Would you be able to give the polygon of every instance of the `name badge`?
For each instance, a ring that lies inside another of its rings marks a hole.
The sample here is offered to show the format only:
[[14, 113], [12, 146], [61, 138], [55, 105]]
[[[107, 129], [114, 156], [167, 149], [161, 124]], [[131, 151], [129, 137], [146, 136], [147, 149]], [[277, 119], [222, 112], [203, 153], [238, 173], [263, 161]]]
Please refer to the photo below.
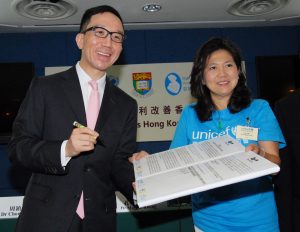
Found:
[[258, 128], [251, 127], [247, 126], [237, 126], [236, 129], [236, 138], [251, 140], [257, 141], [258, 139]]

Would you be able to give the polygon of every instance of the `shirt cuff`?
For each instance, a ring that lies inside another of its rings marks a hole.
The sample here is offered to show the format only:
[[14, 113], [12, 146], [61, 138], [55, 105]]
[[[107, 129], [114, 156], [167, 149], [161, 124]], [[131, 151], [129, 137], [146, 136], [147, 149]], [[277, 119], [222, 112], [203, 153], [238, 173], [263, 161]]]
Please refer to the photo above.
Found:
[[134, 205], [137, 205], [137, 196], [135, 192], [133, 190], [133, 199]]
[[66, 157], [65, 154], [66, 142], [67, 144], [68, 140], [67, 140], [63, 141], [63, 142], [61, 146], [61, 164], [64, 169], [65, 167], [68, 163], [70, 161], [71, 157]]

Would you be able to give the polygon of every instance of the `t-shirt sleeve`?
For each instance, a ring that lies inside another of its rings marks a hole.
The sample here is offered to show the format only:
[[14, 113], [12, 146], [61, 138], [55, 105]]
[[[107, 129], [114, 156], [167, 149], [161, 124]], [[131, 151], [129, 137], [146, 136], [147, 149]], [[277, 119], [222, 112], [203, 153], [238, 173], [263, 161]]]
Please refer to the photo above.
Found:
[[279, 149], [280, 149], [286, 146], [286, 143], [279, 125], [277, 120], [274, 114], [267, 101], [261, 101], [263, 102], [259, 102], [261, 107], [256, 107], [257, 111], [256, 122], [257, 122], [255, 126], [259, 128], [258, 136], [258, 140], [261, 141], [274, 141], [279, 142]]
[[187, 130], [187, 123], [186, 123], [188, 116], [188, 107], [191, 107], [189, 106], [190, 105], [186, 106], [181, 115], [177, 126], [176, 129], [172, 142], [170, 146], [170, 149], [172, 149], [183, 146], [188, 145]]

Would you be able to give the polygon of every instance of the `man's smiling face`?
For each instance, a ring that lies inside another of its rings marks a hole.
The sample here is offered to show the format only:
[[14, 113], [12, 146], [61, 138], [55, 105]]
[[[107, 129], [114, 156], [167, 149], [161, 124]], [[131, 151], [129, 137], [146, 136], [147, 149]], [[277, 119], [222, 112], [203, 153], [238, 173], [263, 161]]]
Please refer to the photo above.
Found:
[[[100, 38], [94, 35], [93, 29], [89, 31], [85, 32], [85, 34], [79, 33], [76, 37], [76, 41], [79, 48], [82, 52], [80, 63], [81, 68], [93, 79], [98, 79], [102, 77], [105, 73], [108, 68], [113, 65], [118, 58], [122, 50], [122, 43], [117, 43], [111, 40], [111, 36], [109, 35], [105, 38]], [[95, 26], [103, 27], [104, 28], [111, 32], [118, 32], [124, 34], [123, 26], [119, 18], [113, 14], [109, 12], [93, 15], [89, 23], [85, 29]]]

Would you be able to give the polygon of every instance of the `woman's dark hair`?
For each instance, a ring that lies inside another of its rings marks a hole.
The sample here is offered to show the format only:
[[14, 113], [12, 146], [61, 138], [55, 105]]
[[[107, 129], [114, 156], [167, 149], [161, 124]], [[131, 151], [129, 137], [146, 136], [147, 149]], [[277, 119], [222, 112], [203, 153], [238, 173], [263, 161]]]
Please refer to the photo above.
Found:
[[225, 50], [229, 52], [232, 56], [239, 72], [239, 79], [237, 85], [234, 89], [233, 93], [231, 96], [227, 107], [232, 114], [237, 113], [249, 106], [251, 102], [251, 97], [250, 99], [251, 92], [246, 83], [246, 77], [242, 69], [241, 64], [242, 60], [239, 49], [237, 47], [232, 41], [221, 39], [223, 38], [212, 38], [203, 45], [198, 51], [194, 59], [193, 67], [191, 73], [191, 82], [190, 80], [191, 88], [191, 95], [197, 99], [197, 103], [193, 106], [195, 110], [200, 121], [203, 122], [212, 120], [212, 114], [216, 109], [215, 105], [211, 98], [210, 91], [207, 86], [202, 84], [204, 80], [204, 70], [206, 66], [206, 63], [212, 53], [218, 50]]
[[98, 14], [100, 14], [108, 12], [113, 14], [119, 18], [122, 24], [124, 30], [123, 22], [121, 17], [118, 11], [114, 8], [110, 6], [106, 5], [102, 5], [100, 6], [94, 7], [86, 10], [83, 16], [81, 22], [79, 32], [80, 33], [85, 30], [87, 26], [90, 22], [92, 16]]

